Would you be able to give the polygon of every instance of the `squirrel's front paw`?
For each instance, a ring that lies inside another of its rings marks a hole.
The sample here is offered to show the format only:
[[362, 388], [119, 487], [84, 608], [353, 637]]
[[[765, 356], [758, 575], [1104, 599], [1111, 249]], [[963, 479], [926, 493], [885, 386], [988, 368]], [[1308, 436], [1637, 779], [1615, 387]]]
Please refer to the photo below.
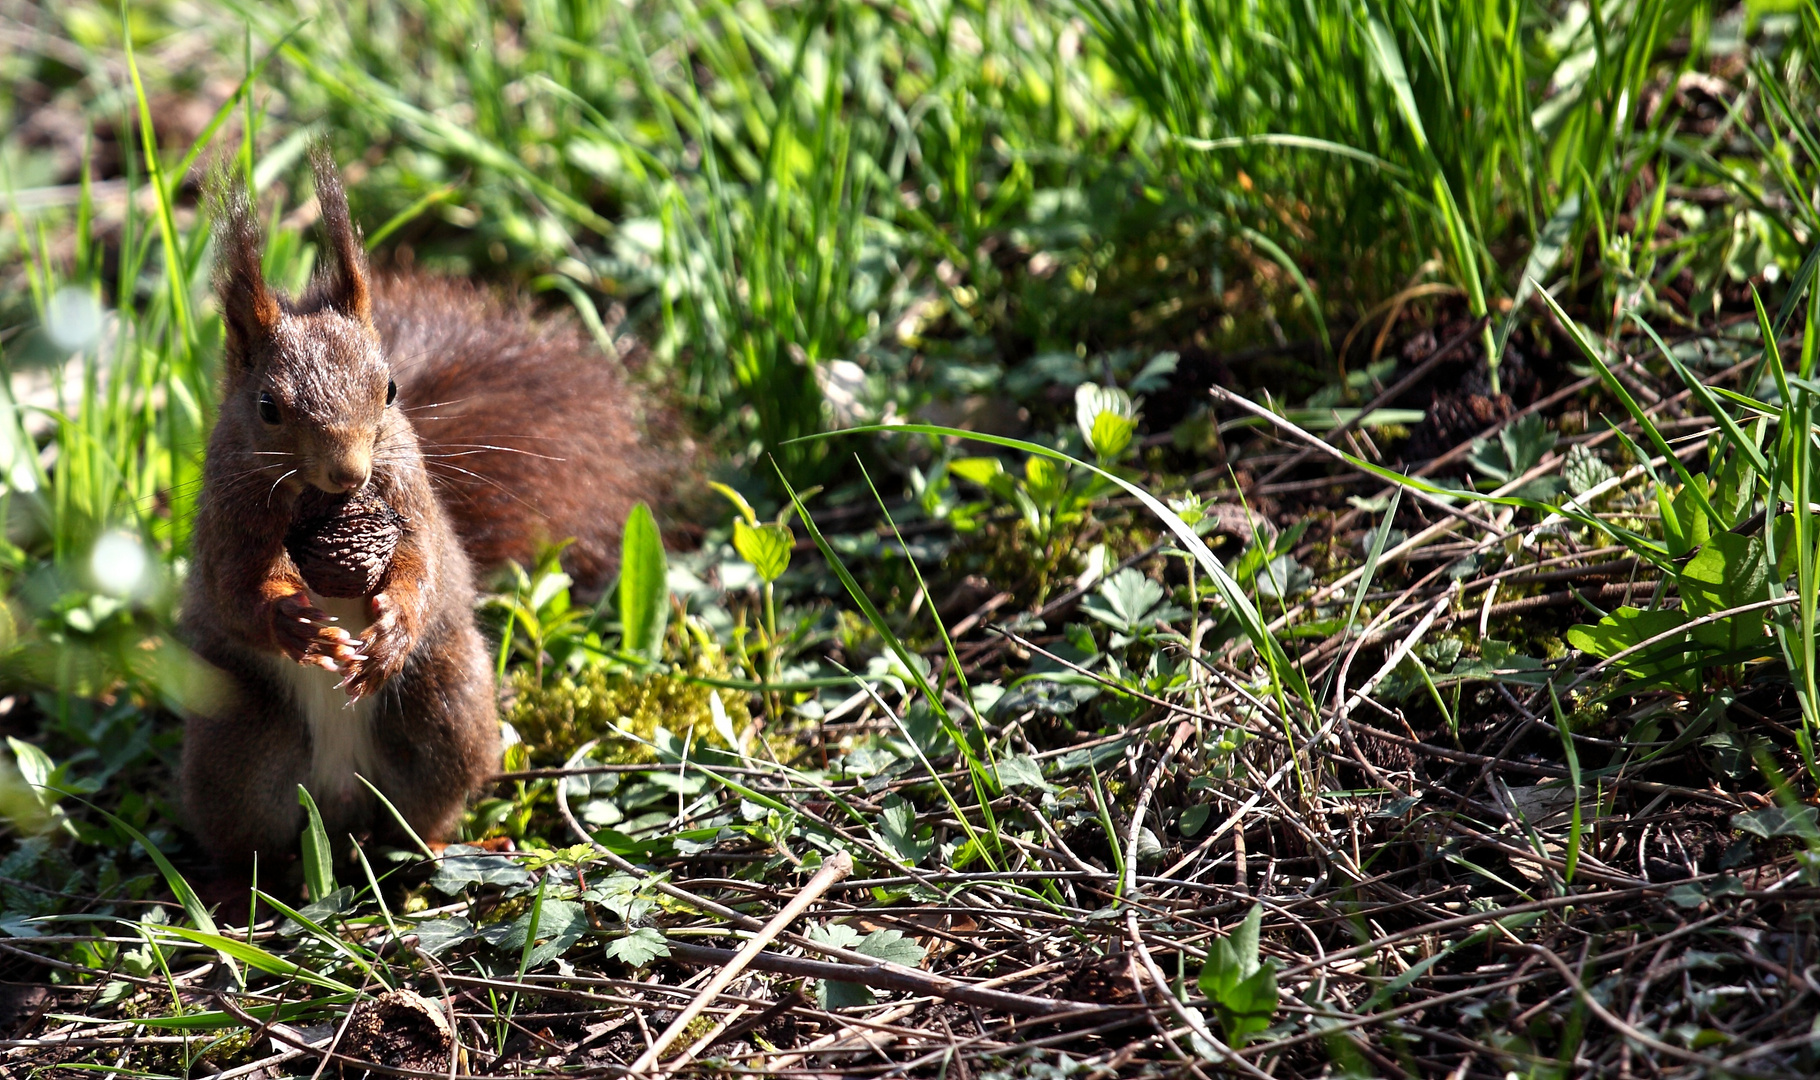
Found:
[[277, 643], [285, 653], [301, 663], [338, 673], [361, 659], [363, 642], [352, 637], [346, 630], [334, 625], [335, 619], [314, 605], [305, 594], [295, 593], [281, 598], [273, 604], [272, 625]]
[[341, 685], [352, 699], [358, 699], [374, 692], [388, 679], [401, 672], [414, 642], [413, 636], [404, 625], [401, 606], [386, 593], [379, 593], [369, 600], [371, 621], [363, 634], [361, 655], [350, 664]]

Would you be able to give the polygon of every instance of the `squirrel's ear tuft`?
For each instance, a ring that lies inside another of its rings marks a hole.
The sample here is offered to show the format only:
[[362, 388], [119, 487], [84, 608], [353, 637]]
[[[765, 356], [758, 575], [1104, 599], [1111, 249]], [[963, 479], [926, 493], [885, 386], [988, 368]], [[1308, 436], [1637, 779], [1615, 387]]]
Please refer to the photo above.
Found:
[[244, 184], [224, 168], [210, 178], [217, 252], [214, 282], [221, 303], [226, 331], [226, 352], [229, 364], [244, 363], [256, 348], [269, 338], [282, 314], [279, 302], [263, 278], [261, 263], [262, 237], [254, 208]]
[[359, 235], [352, 222], [340, 176], [326, 143], [317, 141], [311, 151], [317, 197], [333, 263], [332, 274], [325, 296], [328, 305], [361, 323], [371, 323], [371, 303], [366, 259]]

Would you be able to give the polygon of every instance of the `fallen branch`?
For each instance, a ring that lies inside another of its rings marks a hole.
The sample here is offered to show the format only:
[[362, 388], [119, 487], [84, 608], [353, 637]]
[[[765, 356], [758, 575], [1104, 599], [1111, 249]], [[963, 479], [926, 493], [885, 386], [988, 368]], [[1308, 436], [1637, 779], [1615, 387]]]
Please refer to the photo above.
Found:
[[848, 876], [852, 870], [852, 857], [843, 851], [827, 861], [789, 903], [760, 929], [722, 968], [633, 1064], [629, 1072], [635, 1074], [651, 1072], [670, 1045], [723, 989], [738, 977], [760, 952], [836, 882]]
[[[1022, 1015], [1051, 1016], [1078, 1010], [1104, 1010], [1105, 1005], [1036, 997], [997, 990], [883, 964], [871, 967], [790, 957], [760, 952], [749, 961], [748, 967], [777, 974], [850, 983], [877, 989], [928, 996]], [[736, 957], [735, 951], [669, 941], [670, 959], [705, 967], [725, 965]]]

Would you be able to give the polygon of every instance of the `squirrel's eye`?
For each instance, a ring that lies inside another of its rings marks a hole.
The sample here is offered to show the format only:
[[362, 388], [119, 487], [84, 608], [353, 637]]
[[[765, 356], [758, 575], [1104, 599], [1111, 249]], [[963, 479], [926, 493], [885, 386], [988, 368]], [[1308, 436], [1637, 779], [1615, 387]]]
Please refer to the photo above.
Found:
[[397, 391], [396, 382], [389, 379], [386, 397], [386, 405], [392, 405], [396, 397]]
[[259, 415], [264, 422], [274, 426], [280, 422], [280, 414], [278, 406], [274, 398], [268, 393], [261, 393], [258, 403]]

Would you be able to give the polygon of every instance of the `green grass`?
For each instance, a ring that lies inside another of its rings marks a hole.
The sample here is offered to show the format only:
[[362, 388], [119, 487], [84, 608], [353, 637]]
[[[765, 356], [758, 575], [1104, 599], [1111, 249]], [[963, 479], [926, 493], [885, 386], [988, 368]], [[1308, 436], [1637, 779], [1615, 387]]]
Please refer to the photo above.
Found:
[[[0, 927], [61, 964], [59, 1008], [163, 1030], [238, 1031], [272, 1014], [320, 1022], [386, 984], [460, 993], [476, 1067], [539, 1058], [535, 1024], [579, 1043], [541, 992], [559, 959], [590, 975], [642, 970], [673, 942], [724, 934], [734, 906], [844, 850], [858, 862], [863, 928], [830, 908], [808, 934], [824, 952], [984, 978], [1065, 958], [1083, 981], [1115, 954], [1175, 1000], [1150, 1026], [1062, 1047], [1070, 1063], [1127, 1070], [1243, 1052], [1278, 1075], [1426, 1073], [1601, 1075], [1625, 1052], [1663, 1069], [1810, 1071], [1812, 1048], [1773, 1043], [1812, 1013], [1745, 943], [1786, 935], [1785, 957], [1814, 945], [1762, 905], [1812, 866], [1820, 564], [1811, 427], [1820, 341], [1820, 136], [1813, 8], [1680, 2], [1067, 3], [274, 3], [0, 6], [0, 348], [13, 408], [0, 410], [0, 693], [15, 766], [1, 772]], [[184, 876], [200, 869], [169, 797], [178, 712], [195, 664], [171, 638], [220, 350], [200, 168], [219, 157], [263, 195], [269, 277], [296, 288], [316, 265], [304, 152], [313, 137], [333, 146], [380, 265], [470, 275], [574, 309], [604, 343], [634, 332], [654, 349], [641, 377], [682, 405], [741, 511], [704, 510], [699, 550], [662, 557], [645, 529], [634, 572], [596, 608], [578, 603], [548, 560], [485, 605], [503, 681], [548, 716], [467, 822], [467, 837], [512, 836], [519, 859], [360, 851], [361, 873], [306, 836], [308, 901], [287, 924], [243, 934], [238, 911], [204, 912]], [[1438, 388], [1500, 420], [1584, 374], [1587, 389], [1462, 451], [1448, 472], [1412, 476], [1410, 397], [1345, 426], [1400, 371], [1397, 347], [1426, 328], [1439, 337], [1484, 321]], [[110, 1043], [81, 1064], [181, 1076], [205, 1046], [172, 1041], [129, 1061]], [[1008, 1071], [1052, 1060], [995, 1017], [958, 1022]], [[1550, 574], [1629, 557], [1630, 593], [1579, 582], [1559, 606]], [[231, 996], [172, 1004], [180, 973], [210, 961], [230, 968]], [[972, 913], [941, 932], [889, 919], [934, 905]], [[858, 1007], [873, 991], [817, 979], [817, 1005]], [[1620, 974], [1640, 955], [1661, 956], [1678, 985]], [[1699, 873], [1679, 884], [1649, 868], [1690, 849]], [[1337, 447], [1269, 478], [1316, 431]], [[912, 1039], [889, 1052], [939, 1071]], [[756, 1042], [716, 1047], [764, 1065]]]

